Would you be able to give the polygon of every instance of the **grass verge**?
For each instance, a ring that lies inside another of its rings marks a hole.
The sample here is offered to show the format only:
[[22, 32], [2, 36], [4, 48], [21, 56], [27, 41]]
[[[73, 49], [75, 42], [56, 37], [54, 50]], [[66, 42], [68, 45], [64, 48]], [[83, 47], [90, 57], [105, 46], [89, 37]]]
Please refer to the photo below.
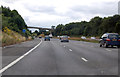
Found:
[[29, 40], [31, 40], [30, 36], [27, 40], [24, 36], [23, 36], [18, 33], [7, 28], [6, 28], [4, 32], [2, 32], [2, 37], [0, 37], [1, 40], [2, 38], [2, 46], [6, 46], [19, 43]]
[[79, 37], [72, 37], [68, 39], [72, 40], [81, 41], [82, 41], [95, 43], [99, 43], [99, 41], [98, 40], [86, 39], [82, 39]]

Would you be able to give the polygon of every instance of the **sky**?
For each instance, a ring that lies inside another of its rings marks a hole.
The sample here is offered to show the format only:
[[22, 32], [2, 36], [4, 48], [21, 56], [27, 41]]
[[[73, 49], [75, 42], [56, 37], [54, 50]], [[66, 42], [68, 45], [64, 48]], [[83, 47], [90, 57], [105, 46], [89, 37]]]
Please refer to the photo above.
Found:
[[13, 10], [14, 9], [18, 11], [20, 15], [24, 18], [25, 21], [28, 26], [42, 27], [47, 28], [51, 28], [51, 26], [57, 26], [59, 24], [67, 24], [71, 22], [89, 21], [94, 17], [96, 16], [105, 17], [112, 16], [116, 14], [118, 14], [118, 1], [120, 1], [120, 0], [2, 0], [1, 2], [0, 0], [0, 5], [6, 6], [11, 8], [9, 9]]

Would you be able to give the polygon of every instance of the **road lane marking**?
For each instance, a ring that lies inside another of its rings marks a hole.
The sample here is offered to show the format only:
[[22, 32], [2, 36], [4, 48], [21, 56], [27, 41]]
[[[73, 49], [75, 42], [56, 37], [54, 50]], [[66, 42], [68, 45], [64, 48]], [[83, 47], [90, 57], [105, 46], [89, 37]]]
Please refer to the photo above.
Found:
[[101, 74], [104, 74], [104, 71], [101, 71]]
[[72, 51], [72, 49], [69, 49], [69, 51]]
[[113, 50], [105, 49], [108, 51], [112, 51]]
[[86, 62], [88, 61], [88, 60], [82, 57], [81, 59]]
[[65, 45], [64, 47], [66, 47]]
[[42, 39], [41, 42], [33, 48], [31, 49], [26, 53], [12, 62], [0, 70], [0, 74], [7, 70], [7, 69], [11, 67], [17, 63], [22, 59], [29, 54], [39, 46], [42, 42]]

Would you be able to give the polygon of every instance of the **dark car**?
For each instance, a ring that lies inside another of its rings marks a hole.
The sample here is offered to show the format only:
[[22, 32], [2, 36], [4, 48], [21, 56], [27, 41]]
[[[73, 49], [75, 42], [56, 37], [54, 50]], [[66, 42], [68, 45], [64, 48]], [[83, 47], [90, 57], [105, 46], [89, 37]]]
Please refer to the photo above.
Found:
[[117, 46], [119, 49], [120, 45], [120, 35], [119, 37], [118, 33], [107, 33], [103, 34], [100, 40], [100, 47], [104, 46], [105, 47], [112, 46], [110, 47]]
[[50, 37], [49, 36], [45, 36], [44, 41], [50, 41]]
[[39, 38], [42, 38], [42, 36], [39, 36]]
[[61, 42], [69, 42], [68, 36], [62, 36], [61, 38]]

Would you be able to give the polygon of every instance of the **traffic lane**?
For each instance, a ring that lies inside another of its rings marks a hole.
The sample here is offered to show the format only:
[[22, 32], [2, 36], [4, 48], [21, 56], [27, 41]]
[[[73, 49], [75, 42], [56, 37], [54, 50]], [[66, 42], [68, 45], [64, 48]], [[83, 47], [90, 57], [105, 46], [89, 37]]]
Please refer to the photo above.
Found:
[[52, 48], [52, 46], [49, 41], [43, 41], [43, 43], [37, 48], [27, 56], [25, 57], [20, 61], [9, 69], [4, 72], [3, 75], [57, 75], [56, 64], [55, 60], [54, 51]]
[[2, 49], [2, 67], [4, 67], [8, 65], [10, 63], [24, 54], [31, 49], [40, 42], [40, 39], [36, 39], [34, 40], [25, 42], [21, 42], [23, 43], [13, 45], [7, 46], [3, 48]]
[[[89, 42], [81, 41], [70, 40], [70, 42], [71, 44], [85, 47], [89, 47], [96, 48], [101, 50], [102, 48], [102, 51], [113, 51], [110, 53], [114, 54], [112, 53], [117, 54], [118, 54], [119, 49], [115, 47], [111, 47], [107, 48], [99, 47], [99, 43], [93, 43]], [[54, 41], [59, 41], [60, 43], [60, 40], [58, 39], [51, 39]]]
[[78, 55], [78, 59], [80, 55], [81, 56], [85, 58], [86, 59], [88, 59], [88, 66], [95, 68], [101, 71], [102, 73], [106, 75], [106, 74], [111, 75], [117, 75], [118, 73], [118, 52], [112, 52], [115, 54], [113, 54], [110, 52], [108, 52], [101, 48], [99, 48], [101, 49], [87, 46], [76, 45], [72, 42], [68, 43], [62, 43], [62, 45], [66, 47], [68, 49], [73, 49], [71, 50], [73, 51], [68, 53], [72, 53], [70, 54], [74, 56], [75, 54], [77, 58]]
[[[99, 48], [104, 48], [99, 46], [101, 44], [97, 43], [93, 43], [89, 42], [81, 41], [70, 40], [71, 42], [77, 44], [75, 45], [79, 44], [77, 45], [82, 45], [82, 44], [87, 46]], [[117, 46], [113, 46], [115, 47], [109, 47], [107, 48], [114, 51], [118, 51], [118, 50]]]
[[[82, 72], [82, 68], [80, 69], [80, 68], [78, 64], [76, 66], [76, 63], [72, 60], [73, 59], [68, 56], [70, 55], [67, 55], [64, 49], [64, 48], [59, 45], [57, 45], [51, 41], [50, 42], [48, 41], [44, 41], [39, 48], [38, 48], [33, 52], [18, 63], [14, 66], [9, 69], [4, 73], [2, 74], [7, 75], [12, 75], [10, 74], [17, 75], [69, 75], [78, 74], [79, 76], [80, 72], [81, 69]], [[79, 67], [79, 69], [77, 68]]]
[[59, 42], [56, 43], [55, 41], [44, 41], [41, 45], [40, 47], [39, 47], [34, 51], [30, 54], [24, 58], [19, 62], [15, 65], [3, 73], [3, 75], [95, 75], [99, 72], [95, 70], [93, 71], [92, 71], [94, 68], [91, 69], [91, 68], [86, 67], [83, 60], [81, 59], [76, 59], [76, 55], [72, 56], [70, 56], [68, 52], [69, 52], [69, 51], [61, 46]]
[[[67, 47], [65, 45], [71, 45], [77, 47], [76, 49], [81, 47], [81, 49], [85, 50], [84, 49], [87, 49], [86, 51], [88, 51], [89, 50], [89, 52], [85, 52], [85, 51], [83, 53], [86, 53], [87, 54], [87, 53], [90, 53], [88, 54], [89, 55], [89, 54], [93, 54], [94, 53], [94, 54], [99, 54], [109, 58], [108, 59], [111, 59], [114, 60], [115, 59], [115, 60], [118, 60], [118, 48], [111, 48], [111, 49], [108, 48], [101, 48], [99, 46], [97, 43], [90, 43], [90, 42], [87, 42], [86, 43], [81, 41], [72, 41], [70, 40], [70, 43], [59, 43], [64, 46], [63, 47]], [[54, 39], [56, 41], [56, 44], [58, 42], [61, 42], [56, 39]], [[68, 49], [71, 50], [70, 48], [72, 47], [69, 47]], [[94, 46], [91, 45], [94, 45]], [[113, 49], [113, 50], [110, 50]], [[94, 46], [95, 46], [95, 47]], [[79, 49], [78, 50], [79, 50]]]
[[[49, 42], [47, 41], [42, 43], [40, 47], [41, 48], [38, 48], [33, 52], [18, 63], [14, 66], [7, 70], [4, 74], [11, 75], [9, 74], [22, 75], [52, 75], [50, 74], [54, 75], [58, 74], [56, 75], [99, 75], [104, 74], [104, 72], [100, 70], [98, 69], [100, 68], [93, 66], [95, 65], [88, 64], [89, 60], [88, 62], [83, 61], [82, 57], [83, 57], [82, 55], [78, 54], [74, 54], [70, 52], [67, 46], [65, 47], [64, 48], [62, 44], [65, 44], [63, 43], [62, 43], [57, 40], [54, 40], [54, 39]], [[67, 42], [66, 44], [68, 44]], [[47, 52], [48, 51], [50, 52]], [[55, 55], [52, 55], [53, 54]]]
[[[40, 39], [35, 39], [35, 40], [23, 42], [18, 44], [7, 46], [2, 48], [2, 56], [20, 56], [24, 54], [25, 52], [25, 50], [23, 49], [32, 48], [40, 42]], [[23, 50], [24, 50], [24, 51], [23, 52]]]
[[[87, 50], [86, 47], [82, 46], [79, 45], [77, 48], [75, 44], [74, 46], [72, 41], [72, 45], [70, 41], [70, 43], [62, 43], [56, 39], [53, 39], [54, 43], [55, 46], [58, 46], [56, 45], [55, 44], [58, 44], [64, 48], [66, 52], [66, 54], [70, 56], [70, 58], [73, 58], [70, 60], [75, 61], [71, 64], [76, 63], [76, 64], [73, 65], [77, 66], [78, 63], [78, 65], [79, 67], [78, 66], [76, 69], [78, 68], [79, 69], [76, 71], [74, 70], [76, 73], [74, 74], [79, 75], [117, 75], [118, 69], [117, 64], [119, 63], [117, 62], [116, 61], [117, 58], [113, 59], [115, 58], [111, 59], [114, 61], [110, 61], [110, 58], [108, 62], [108, 59], [104, 58], [104, 55], [100, 54], [99, 56], [99, 52], [98, 54], [99, 50], [96, 54], [95, 52], [97, 52], [93, 49], [91, 52], [88, 48]], [[89, 62], [89, 58], [91, 59], [90, 64]], [[67, 74], [63, 72], [62, 72], [61, 74]], [[85, 69], [83, 70], [79, 71], [81, 70], [80, 69]], [[83, 67], [84, 68], [79, 68], [80, 67]], [[63, 67], [66, 69], [68, 68]], [[116, 56], [115, 54], [114, 58]], [[108, 64], [111, 63], [113, 64]], [[70, 72], [69, 74], [71, 74]], [[86, 56], [88, 57], [85, 57]]]
[[[101, 71], [96, 69], [97, 68], [89, 66], [87, 62], [83, 61], [83, 56], [79, 55], [80, 56], [76, 55], [73, 55], [68, 47], [64, 47], [62, 44], [64, 43], [61, 44], [61, 42], [55, 41], [51, 43], [55, 43], [53, 44], [56, 49], [56, 56], [57, 60], [56, 60], [58, 65], [57, 65], [59, 69], [59, 75], [102, 75]], [[64, 49], [64, 51], [62, 50], [60, 49]], [[59, 52], [58, 50], [59, 48]]]
[[[120, 50], [118, 48], [101, 48], [101, 47], [100, 48], [98, 43], [83, 42], [83, 41], [70, 41], [70, 43], [68, 44], [73, 45], [78, 47], [81, 46], [82, 48], [87, 48], [87, 49], [90, 49], [90, 51], [89, 52], [91, 52], [91, 53], [93, 52], [96, 53], [96, 52], [100, 54], [105, 55], [105, 56], [112, 57], [112, 58], [115, 58], [118, 59], [118, 51]], [[91, 52], [91, 51], [93, 51]]]

